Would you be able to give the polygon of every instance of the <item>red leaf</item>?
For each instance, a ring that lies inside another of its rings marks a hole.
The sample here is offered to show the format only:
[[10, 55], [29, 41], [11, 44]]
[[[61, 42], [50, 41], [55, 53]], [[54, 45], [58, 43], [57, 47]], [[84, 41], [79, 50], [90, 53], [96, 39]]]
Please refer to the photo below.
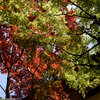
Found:
[[11, 64], [8, 62], [6, 62], [6, 63], [8, 67], [9, 68]]
[[32, 13], [28, 18], [29, 21], [32, 22], [38, 17], [35, 15], [33, 17]]

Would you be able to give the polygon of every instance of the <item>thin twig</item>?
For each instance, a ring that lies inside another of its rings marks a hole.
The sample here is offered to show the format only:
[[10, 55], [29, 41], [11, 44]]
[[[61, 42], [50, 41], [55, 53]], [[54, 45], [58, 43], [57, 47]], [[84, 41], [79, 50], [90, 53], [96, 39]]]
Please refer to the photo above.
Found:
[[1, 89], [6, 93], [6, 92], [2, 86], [0, 84]]

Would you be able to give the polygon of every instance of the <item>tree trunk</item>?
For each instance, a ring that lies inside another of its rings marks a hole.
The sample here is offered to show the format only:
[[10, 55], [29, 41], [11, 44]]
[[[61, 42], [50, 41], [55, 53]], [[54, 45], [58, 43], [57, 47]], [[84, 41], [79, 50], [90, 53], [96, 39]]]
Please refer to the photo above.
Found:
[[6, 98], [9, 98], [9, 91], [10, 79], [10, 70], [8, 70], [7, 82], [6, 89]]
[[34, 84], [34, 75], [32, 75], [32, 80], [31, 87], [30, 100], [34, 100], [33, 99], [35, 93], [35, 90], [33, 86]]

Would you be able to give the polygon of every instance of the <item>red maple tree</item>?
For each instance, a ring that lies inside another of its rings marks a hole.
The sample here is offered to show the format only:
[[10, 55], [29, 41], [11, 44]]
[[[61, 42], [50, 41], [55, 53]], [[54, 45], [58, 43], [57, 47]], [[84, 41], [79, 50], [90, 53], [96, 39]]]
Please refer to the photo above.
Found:
[[[56, 46], [54, 53], [48, 53], [48, 56], [40, 56], [46, 51], [40, 46], [39, 45], [36, 49], [35, 55], [30, 63], [26, 61], [28, 60], [27, 55], [25, 51], [25, 49], [19, 49], [17, 44], [14, 43], [13, 31], [17, 31], [18, 30], [15, 30], [16, 25], [13, 29], [10, 26], [6, 25], [0, 25], [0, 69], [3, 74], [8, 73], [7, 79], [6, 94], [6, 98], [13, 97], [26, 99], [28, 96], [28, 99], [32, 100], [38, 100], [41, 98], [46, 99], [44, 98], [48, 98], [49, 100], [53, 99], [56, 100], [63, 100], [65, 97], [65, 100], [67, 100], [68, 96], [63, 90], [63, 87], [61, 86], [60, 75], [61, 77], [60, 66], [60, 59], [57, 58], [58, 55], [55, 53], [59, 51]], [[58, 79], [57, 77], [58, 74]], [[52, 95], [55, 94], [54, 96]], [[12, 95], [13, 94], [15, 95]]]

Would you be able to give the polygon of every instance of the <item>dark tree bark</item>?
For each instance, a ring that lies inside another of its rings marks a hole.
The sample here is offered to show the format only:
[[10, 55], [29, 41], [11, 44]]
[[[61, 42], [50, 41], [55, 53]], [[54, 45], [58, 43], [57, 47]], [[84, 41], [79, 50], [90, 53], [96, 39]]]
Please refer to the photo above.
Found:
[[8, 71], [7, 81], [6, 90], [6, 98], [9, 98], [10, 97], [9, 92], [10, 80], [10, 68]]

